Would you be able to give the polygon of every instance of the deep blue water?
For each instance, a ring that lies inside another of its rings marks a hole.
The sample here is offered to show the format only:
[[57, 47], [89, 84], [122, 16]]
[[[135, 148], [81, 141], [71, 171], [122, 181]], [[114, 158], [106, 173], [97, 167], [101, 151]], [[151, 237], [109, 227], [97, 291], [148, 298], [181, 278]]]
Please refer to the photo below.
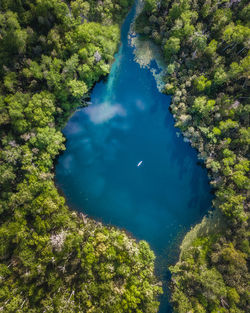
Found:
[[[134, 8], [127, 17], [122, 29], [122, 44], [118, 53], [107, 81], [98, 83], [94, 88], [91, 97], [92, 105], [87, 108], [78, 110], [69, 121], [63, 132], [67, 138], [66, 151], [60, 156], [56, 169], [56, 180], [58, 185], [63, 191], [70, 206], [108, 224], [120, 227], [131, 233], [134, 237], [148, 241], [157, 256], [156, 272], [164, 281], [167, 277], [167, 268], [168, 260], [173, 244], [182, 233], [198, 222], [211, 206], [211, 195], [206, 170], [197, 164], [197, 152], [184, 142], [182, 137], [177, 135], [178, 130], [174, 126], [173, 117], [169, 111], [170, 97], [161, 94], [158, 90], [153, 76], [149, 69], [142, 69], [134, 60], [133, 49], [128, 43], [128, 30], [136, 10]], [[166, 295], [162, 299], [160, 313], [171, 312]], [[136, 166], [140, 160], [144, 161], [141, 166]], [[178, 256], [175, 250], [173, 255]]]

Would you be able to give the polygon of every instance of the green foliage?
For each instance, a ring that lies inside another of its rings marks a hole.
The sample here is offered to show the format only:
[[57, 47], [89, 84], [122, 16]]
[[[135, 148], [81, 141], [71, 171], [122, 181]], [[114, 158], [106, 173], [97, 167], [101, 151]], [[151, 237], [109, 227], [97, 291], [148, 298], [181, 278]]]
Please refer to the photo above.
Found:
[[203, 118], [208, 116], [208, 114], [212, 112], [214, 108], [215, 102], [214, 100], [206, 100], [208, 99], [204, 96], [200, 97], [198, 97], [196, 98], [192, 107], [192, 112], [194, 112], [198, 115], [199, 115]]
[[75, 80], [70, 80], [67, 85], [73, 97], [81, 99], [83, 96], [88, 90], [88, 89], [85, 83], [74, 79]]
[[204, 91], [204, 90], [209, 88], [211, 85], [211, 81], [207, 79], [207, 78], [202, 75], [201, 76], [195, 79], [194, 81], [194, 85], [197, 91], [200, 92]]
[[206, 50], [207, 44], [207, 37], [200, 32], [196, 32], [193, 37], [192, 39], [192, 43], [195, 50], [196, 49], [200, 52], [204, 52], [205, 48]]
[[170, 37], [166, 42], [164, 48], [165, 59], [166, 58], [168, 60], [175, 54], [179, 51], [180, 47], [180, 39], [175, 37]]
[[223, 84], [228, 80], [228, 76], [223, 67], [224, 66], [221, 66], [215, 70], [214, 78], [213, 79], [213, 83], [219, 86]]
[[144, 6], [144, 10], [147, 12], [151, 12], [150, 13], [155, 9], [156, 9], [157, 1], [155, 0], [145, 0]]
[[217, 41], [213, 39], [213, 41], [212, 39], [206, 48], [205, 51], [206, 55], [207, 54], [211, 57], [213, 57], [216, 53], [217, 48], [218, 44], [218, 42]]

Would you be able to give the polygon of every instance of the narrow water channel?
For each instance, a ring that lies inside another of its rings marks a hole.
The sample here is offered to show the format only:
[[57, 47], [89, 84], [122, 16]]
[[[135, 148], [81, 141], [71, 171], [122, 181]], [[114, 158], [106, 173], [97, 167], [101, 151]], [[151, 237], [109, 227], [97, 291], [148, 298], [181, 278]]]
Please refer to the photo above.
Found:
[[[91, 97], [92, 104], [88, 107], [77, 111], [69, 121], [63, 132], [67, 139], [66, 150], [60, 157], [56, 169], [56, 180], [59, 187], [63, 190], [68, 203], [71, 207], [107, 224], [111, 224], [126, 230], [136, 238], [148, 241], [157, 256], [156, 271], [162, 280], [166, 280], [168, 259], [170, 252], [177, 237], [201, 219], [211, 206], [211, 196], [207, 174], [205, 169], [198, 165], [197, 153], [188, 143], [184, 142], [174, 125], [173, 117], [169, 111], [170, 97], [162, 94], [158, 91], [154, 77], [149, 69], [142, 68], [134, 61], [133, 48], [129, 43], [128, 36], [130, 26], [135, 14], [135, 6], [126, 18], [122, 28], [121, 46], [116, 56], [111, 72], [106, 81], [102, 81], [94, 87]], [[161, 300], [160, 313], [172, 312], [165, 293]], [[152, 62], [151, 67], [157, 66]], [[137, 166], [141, 160], [141, 165]]]

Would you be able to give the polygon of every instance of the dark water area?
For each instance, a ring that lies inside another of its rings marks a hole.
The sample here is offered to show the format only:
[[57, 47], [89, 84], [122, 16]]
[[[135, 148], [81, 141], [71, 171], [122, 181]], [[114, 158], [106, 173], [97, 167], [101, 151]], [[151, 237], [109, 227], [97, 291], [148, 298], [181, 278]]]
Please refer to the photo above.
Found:
[[[169, 276], [167, 269], [169, 262], [168, 258], [175, 243], [181, 235], [201, 219], [211, 206], [211, 194], [206, 170], [197, 164], [197, 152], [179, 136], [178, 129], [174, 128], [174, 121], [169, 109], [170, 97], [162, 94], [158, 91], [155, 80], [149, 69], [142, 68], [134, 61], [133, 48], [129, 43], [128, 36], [129, 28], [135, 14], [134, 7], [123, 24], [122, 31], [121, 46], [116, 56], [111, 72], [106, 81], [102, 81], [95, 86], [91, 95], [92, 106], [78, 110], [72, 117], [63, 131], [67, 139], [66, 150], [60, 157], [56, 169], [56, 182], [65, 195], [69, 206], [107, 224], [111, 224], [124, 229], [137, 239], [147, 241], [156, 254], [156, 272], [163, 281], [167, 280]], [[165, 292], [161, 300], [160, 313], [172, 312]], [[179, 253], [174, 250], [172, 254], [177, 258]], [[157, 65], [153, 61], [152, 68]], [[141, 160], [141, 165], [137, 166]]]

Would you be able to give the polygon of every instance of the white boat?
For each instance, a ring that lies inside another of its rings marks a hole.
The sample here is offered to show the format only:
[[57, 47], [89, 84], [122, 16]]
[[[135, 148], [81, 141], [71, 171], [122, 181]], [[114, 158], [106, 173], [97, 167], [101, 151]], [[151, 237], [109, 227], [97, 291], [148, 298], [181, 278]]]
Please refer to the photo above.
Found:
[[137, 165], [138, 168], [142, 163], [144, 161], [140, 161]]

